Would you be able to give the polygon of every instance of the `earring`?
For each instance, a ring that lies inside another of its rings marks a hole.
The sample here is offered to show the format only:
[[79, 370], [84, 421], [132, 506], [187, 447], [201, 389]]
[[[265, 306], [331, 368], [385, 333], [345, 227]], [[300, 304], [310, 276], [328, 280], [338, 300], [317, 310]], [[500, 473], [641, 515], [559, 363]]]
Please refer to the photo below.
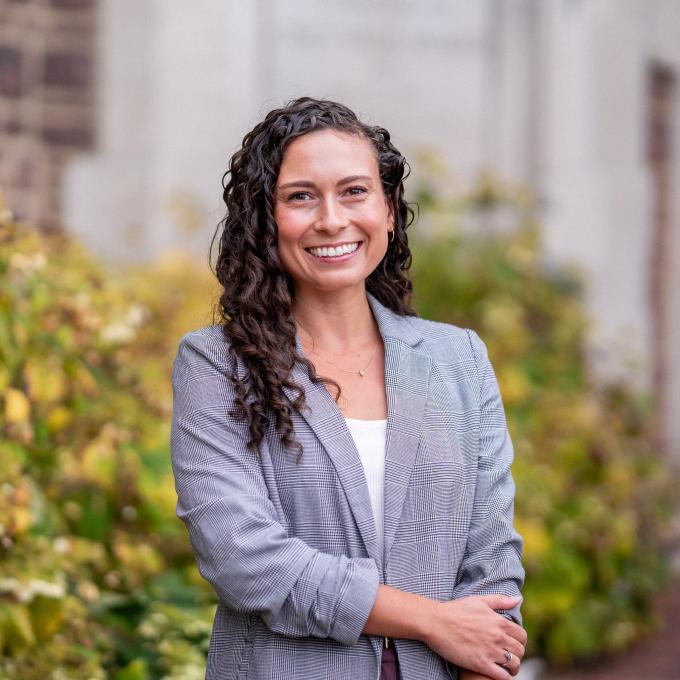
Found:
[[394, 241], [395, 236], [395, 232], [394, 228], [388, 231], [388, 240], [390, 243]]

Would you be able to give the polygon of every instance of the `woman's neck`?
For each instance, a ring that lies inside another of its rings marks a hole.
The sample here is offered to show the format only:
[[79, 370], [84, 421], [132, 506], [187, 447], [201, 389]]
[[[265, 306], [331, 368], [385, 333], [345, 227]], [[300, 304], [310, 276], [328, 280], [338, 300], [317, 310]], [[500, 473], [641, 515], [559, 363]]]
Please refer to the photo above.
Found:
[[330, 294], [315, 294], [314, 296], [296, 295], [293, 306], [293, 312], [298, 328], [298, 333], [305, 344], [312, 342], [318, 347], [327, 352], [337, 352], [342, 353], [354, 350], [359, 346], [376, 342], [380, 337], [379, 330], [372, 314], [365, 290], [353, 292], [334, 291]]

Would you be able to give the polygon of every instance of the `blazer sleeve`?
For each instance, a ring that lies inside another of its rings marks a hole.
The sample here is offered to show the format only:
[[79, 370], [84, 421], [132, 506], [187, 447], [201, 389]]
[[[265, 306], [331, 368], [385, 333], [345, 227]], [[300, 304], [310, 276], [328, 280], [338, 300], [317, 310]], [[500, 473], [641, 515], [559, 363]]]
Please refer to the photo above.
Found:
[[184, 337], [180, 345], [173, 369], [174, 402], [171, 435], [171, 455], [178, 497], [177, 514], [186, 525], [201, 574], [211, 583], [222, 602], [238, 612], [258, 614], [272, 631], [294, 637], [312, 636], [333, 639], [348, 645], [357, 643], [376, 597], [379, 579], [378, 570], [373, 559], [326, 554], [289, 535], [277, 517], [276, 509], [269, 497], [257, 452], [245, 448], [249, 435], [246, 423], [228, 416], [234, 405], [234, 390], [229, 378], [230, 364], [224, 343], [196, 332]]
[[[513, 458], [513, 449], [507, 428], [505, 415], [497, 381], [484, 344], [474, 331], [467, 331], [474, 353], [479, 379], [479, 399], [480, 417], [477, 479], [474, 502], [466, 549], [459, 572], [457, 585], [454, 591], [454, 597], [459, 598], [471, 595], [502, 594], [518, 597], [524, 582], [524, 570], [521, 564], [522, 540], [513, 525], [515, 487], [510, 470]], [[506, 613], [508, 617], [521, 624], [520, 610], [518, 606]]]

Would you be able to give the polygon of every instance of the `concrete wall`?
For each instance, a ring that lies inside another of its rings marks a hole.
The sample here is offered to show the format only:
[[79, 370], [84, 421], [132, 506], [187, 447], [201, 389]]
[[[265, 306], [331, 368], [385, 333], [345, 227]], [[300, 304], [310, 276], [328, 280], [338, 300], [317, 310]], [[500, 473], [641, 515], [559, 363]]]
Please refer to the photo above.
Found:
[[151, 0], [101, 0], [100, 14], [99, 143], [96, 152], [72, 163], [65, 188], [65, 222], [95, 251], [111, 259], [145, 260], [169, 247], [185, 247], [203, 256], [210, 234], [222, 215], [220, 182], [228, 159], [253, 118], [257, 81], [254, 77], [258, 40], [255, 23], [255, 5], [234, 0], [201, 0], [201, 11], [189, 10], [183, 4]]

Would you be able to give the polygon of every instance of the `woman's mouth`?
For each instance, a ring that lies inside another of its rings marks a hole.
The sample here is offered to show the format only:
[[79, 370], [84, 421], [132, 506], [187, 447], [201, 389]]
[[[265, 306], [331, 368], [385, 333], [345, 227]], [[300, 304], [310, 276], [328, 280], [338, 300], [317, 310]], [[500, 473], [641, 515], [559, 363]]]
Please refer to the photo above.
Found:
[[362, 241], [356, 241], [335, 246], [325, 247], [327, 246], [305, 248], [305, 250], [316, 257], [328, 260], [333, 259], [338, 259], [356, 252], [363, 243]]

